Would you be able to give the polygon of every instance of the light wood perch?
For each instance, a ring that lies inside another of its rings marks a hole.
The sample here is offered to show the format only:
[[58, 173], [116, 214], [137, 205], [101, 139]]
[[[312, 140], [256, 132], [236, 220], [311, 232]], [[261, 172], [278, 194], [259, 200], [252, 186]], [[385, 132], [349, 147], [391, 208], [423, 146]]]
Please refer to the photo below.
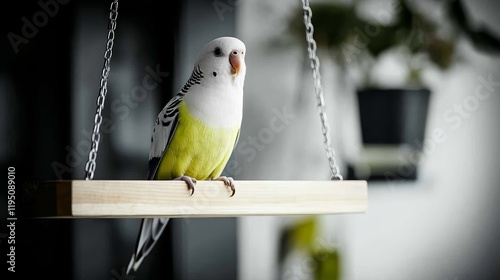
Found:
[[122, 218], [145, 217], [218, 217], [260, 215], [288, 215], [362, 213], [367, 210], [367, 181], [236, 181], [236, 194], [230, 198], [230, 190], [220, 181], [198, 181], [194, 195], [189, 197], [189, 191], [184, 181], [158, 181], [136, 180], [129, 181], [111, 180], [74, 180], [72, 181], [49, 181], [32, 184], [27, 190], [29, 200], [32, 201], [29, 215], [33, 217], [92, 218]]

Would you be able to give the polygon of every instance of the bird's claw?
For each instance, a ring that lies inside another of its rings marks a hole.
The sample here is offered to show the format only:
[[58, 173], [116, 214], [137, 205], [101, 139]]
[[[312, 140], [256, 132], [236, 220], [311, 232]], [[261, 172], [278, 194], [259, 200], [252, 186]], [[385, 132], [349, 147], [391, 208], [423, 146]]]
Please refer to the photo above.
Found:
[[192, 196], [193, 195], [195, 190], [195, 186], [197, 182], [198, 181], [194, 178], [187, 176], [181, 176], [174, 179], [175, 180], [180, 180], [185, 181], [188, 187], [188, 188], [191, 192], [190, 196]]
[[230, 196], [231, 197], [233, 197], [235, 193], [236, 190], [235, 187], [234, 179], [232, 177], [222, 176], [221, 176], [216, 179], [216, 180], [223, 181], [225, 185], [231, 189], [232, 193]]

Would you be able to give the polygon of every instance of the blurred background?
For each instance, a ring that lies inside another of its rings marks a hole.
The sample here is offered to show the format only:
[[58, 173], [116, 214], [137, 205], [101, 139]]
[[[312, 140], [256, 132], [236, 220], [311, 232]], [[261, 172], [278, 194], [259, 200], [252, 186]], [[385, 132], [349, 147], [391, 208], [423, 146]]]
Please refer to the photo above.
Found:
[[[332, 140], [341, 172], [347, 179], [369, 180], [369, 209], [363, 214], [285, 217], [249, 217], [206, 219], [173, 219], [152, 254], [145, 261], [133, 279], [333, 279], [356, 280], [385, 279], [500, 279], [500, 226], [497, 215], [500, 211], [500, 88], [500, 3], [490, 0], [428, 0], [424, 1], [370, 0], [316, 1], [311, 2]], [[145, 179], [146, 173], [152, 124], [158, 112], [189, 78], [198, 51], [205, 43], [218, 36], [236, 36], [247, 44], [247, 75], [245, 85], [244, 116], [240, 140], [224, 173], [241, 180], [329, 180], [329, 175], [306, 48], [300, 1], [283, 0], [265, 1], [188, 0], [171, 3], [149, 0], [120, 2], [95, 179], [118, 180]], [[0, 69], [0, 162], [3, 171], [14, 165], [19, 182], [38, 180], [82, 179], [88, 154], [107, 34], [109, 3], [101, 1], [40, 1], [18, 1], [3, 9]], [[18, 249], [16, 267], [20, 274], [60, 276], [66, 279], [126, 279], [123, 274], [135, 245], [140, 219], [80, 219], [76, 220], [20, 219], [16, 229]], [[0, 246], [5, 247], [6, 227], [0, 230]], [[27, 206], [19, 195], [16, 201], [20, 211]], [[2, 193], [1, 208], [6, 209], [6, 193]]]

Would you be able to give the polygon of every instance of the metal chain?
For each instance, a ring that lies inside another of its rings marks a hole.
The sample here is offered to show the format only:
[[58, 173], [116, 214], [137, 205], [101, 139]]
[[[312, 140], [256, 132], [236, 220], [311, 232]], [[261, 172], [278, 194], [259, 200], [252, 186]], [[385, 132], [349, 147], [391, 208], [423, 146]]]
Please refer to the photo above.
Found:
[[317, 45], [313, 37], [314, 29], [311, 19], [312, 17], [312, 11], [309, 5], [309, 0], [302, 0], [304, 15], [304, 21], [306, 32], [306, 38], [308, 46], [309, 59], [311, 60], [311, 68], [312, 68], [315, 91], [318, 104], [318, 113], [320, 117], [324, 139], [324, 146], [331, 171], [331, 180], [343, 180], [342, 176], [339, 172], [339, 168], [334, 158], [335, 154], [333, 148], [331, 147], [331, 143], [328, 120], [326, 112], [326, 109], [323, 92], [321, 84], [320, 65], [319, 59], [316, 53]]
[[111, 4], [110, 9], [106, 49], [104, 56], [104, 65], [101, 74], [99, 94], [97, 98], [97, 108], [94, 120], [94, 125], [91, 140], [92, 144], [88, 161], [85, 166], [85, 172], [86, 170], [85, 179], [88, 180], [92, 180], [93, 179], [96, 166], [96, 161], [100, 138], [100, 128], [102, 121], [102, 111], [104, 107], [105, 98], [107, 94], [107, 82], [110, 69], [110, 63], [112, 55], [112, 50], [115, 36], [116, 22], [118, 14], [118, 0], [114, 0]]

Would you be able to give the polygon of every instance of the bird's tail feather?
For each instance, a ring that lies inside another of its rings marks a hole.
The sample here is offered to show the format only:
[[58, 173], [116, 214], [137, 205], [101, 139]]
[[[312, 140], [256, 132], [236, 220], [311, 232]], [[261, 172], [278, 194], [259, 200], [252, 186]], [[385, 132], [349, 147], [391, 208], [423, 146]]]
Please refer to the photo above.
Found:
[[130, 275], [130, 271], [133, 269], [134, 272], [137, 271], [138, 268], [142, 262], [143, 259], [137, 260], [136, 259], [135, 252], [132, 256], [126, 271], [126, 275]]
[[151, 251], [160, 237], [169, 221], [169, 218], [145, 218], [142, 222], [134, 254], [133, 253], [127, 269], [127, 276], [133, 268], [135, 273], [145, 258]]

